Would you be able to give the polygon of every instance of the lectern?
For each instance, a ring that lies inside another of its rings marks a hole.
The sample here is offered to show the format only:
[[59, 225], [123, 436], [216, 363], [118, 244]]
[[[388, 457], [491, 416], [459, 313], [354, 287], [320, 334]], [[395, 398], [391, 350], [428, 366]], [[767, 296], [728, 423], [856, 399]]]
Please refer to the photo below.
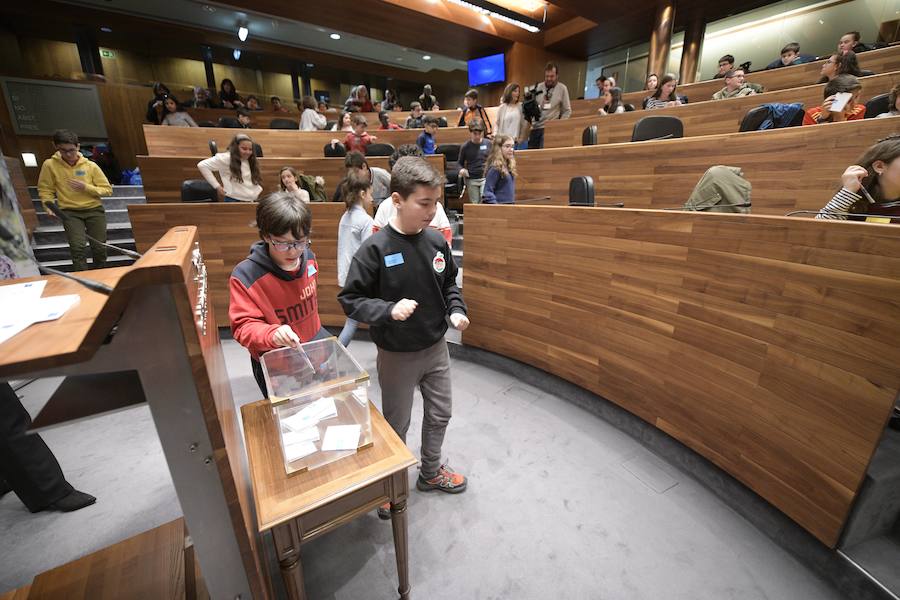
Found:
[[185, 226], [172, 228], [131, 267], [89, 271], [80, 275], [105, 283], [114, 289], [109, 296], [93, 292], [72, 281], [50, 276], [43, 295], [79, 294], [82, 301], [57, 321], [36, 324], [3, 343], [0, 353], [0, 380], [68, 375], [136, 371], [145, 394], [210, 595], [218, 599], [270, 598], [271, 594], [255, 531], [256, 520], [245, 471], [245, 454], [219, 337], [196, 226]]

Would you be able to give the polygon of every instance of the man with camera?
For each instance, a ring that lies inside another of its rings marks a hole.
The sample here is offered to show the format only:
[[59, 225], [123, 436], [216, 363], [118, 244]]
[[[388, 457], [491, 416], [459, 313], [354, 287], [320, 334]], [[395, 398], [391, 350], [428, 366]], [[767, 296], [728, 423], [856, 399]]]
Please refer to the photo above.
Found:
[[528, 142], [528, 149], [543, 148], [544, 140], [544, 126], [546, 122], [555, 119], [568, 119], [571, 115], [571, 107], [568, 89], [564, 84], [558, 81], [558, 66], [550, 61], [545, 67], [545, 79], [526, 95], [526, 100], [523, 106], [524, 115], [532, 124], [532, 129]]

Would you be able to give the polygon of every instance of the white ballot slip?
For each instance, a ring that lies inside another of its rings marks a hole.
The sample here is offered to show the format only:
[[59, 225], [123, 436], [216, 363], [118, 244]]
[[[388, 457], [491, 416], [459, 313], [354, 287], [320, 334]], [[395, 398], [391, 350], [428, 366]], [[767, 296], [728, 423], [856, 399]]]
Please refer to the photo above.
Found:
[[80, 301], [80, 297], [76, 294], [45, 297], [40, 297], [46, 281], [39, 281], [0, 287], [0, 344], [35, 323], [54, 320], [59, 318]]
[[281, 420], [281, 424], [286, 426], [292, 431], [298, 432], [318, 424], [320, 420], [325, 420], [337, 416], [337, 411], [333, 397], [323, 397], [307, 406], [295, 414]]
[[317, 448], [313, 442], [302, 442], [298, 444], [285, 445], [285, 457], [288, 462], [292, 462], [316, 452]]
[[361, 428], [359, 424], [350, 425], [330, 426], [326, 429], [321, 449], [324, 451], [343, 450], [353, 450], [358, 447]]

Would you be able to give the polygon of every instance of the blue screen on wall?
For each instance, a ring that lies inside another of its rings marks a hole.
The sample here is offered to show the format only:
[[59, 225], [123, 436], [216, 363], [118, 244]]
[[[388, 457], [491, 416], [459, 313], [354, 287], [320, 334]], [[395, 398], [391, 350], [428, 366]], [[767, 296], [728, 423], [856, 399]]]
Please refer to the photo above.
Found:
[[469, 86], [474, 87], [480, 85], [505, 81], [505, 69], [504, 54], [499, 54], [473, 59], [468, 61], [468, 70]]

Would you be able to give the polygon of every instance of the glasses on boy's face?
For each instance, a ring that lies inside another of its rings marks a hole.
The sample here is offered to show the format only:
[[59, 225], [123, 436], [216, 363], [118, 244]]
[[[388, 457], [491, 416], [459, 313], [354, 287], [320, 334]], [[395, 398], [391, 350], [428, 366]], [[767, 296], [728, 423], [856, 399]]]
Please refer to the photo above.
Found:
[[288, 241], [288, 242], [269, 239], [268, 241], [273, 247], [275, 249], [281, 252], [286, 252], [299, 249], [304, 251], [311, 243], [309, 239], [305, 239], [296, 241]]
[[75, 146], [74, 146], [66, 148], [66, 147], [57, 146], [58, 151], [62, 154], [72, 154], [77, 153], [79, 147]]

